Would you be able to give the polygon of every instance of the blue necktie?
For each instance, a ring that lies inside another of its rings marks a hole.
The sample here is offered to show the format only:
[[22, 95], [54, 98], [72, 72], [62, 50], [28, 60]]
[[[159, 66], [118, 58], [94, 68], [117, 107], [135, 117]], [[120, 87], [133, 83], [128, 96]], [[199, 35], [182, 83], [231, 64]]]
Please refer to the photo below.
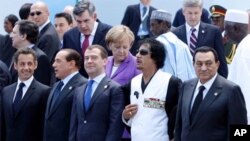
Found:
[[14, 113], [16, 113], [18, 106], [19, 103], [22, 99], [23, 92], [23, 88], [25, 85], [22, 81], [19, 85], [19, 87], [16, 93], [16, 94], [13, 104], [13, 109]]
[[92, 86], [94, 82], [94, 80], [89, 80], [87, 84], [87, 87], [85, 91], [84, 100], [85, 111], [88, 111], [91, 99], [92, 91]]
[[[147, 30], [147, 18], [144, 18], [142, 22], [142, 30], [145, 31]], [[142, 13], [143, 11], [142, 15], [144, 15], [141, 17], [144, 17], [147, 11], [147, 7], [144, 6], [143, 9]]]
[[50, 107], [51, 110], [52, 108], [54, 105], [54, 104], [58, 98], [61, 91], [62, 86], [64, 85], [63, 81], [60, 81], [56, 88], [55, 88], [52, 99]]

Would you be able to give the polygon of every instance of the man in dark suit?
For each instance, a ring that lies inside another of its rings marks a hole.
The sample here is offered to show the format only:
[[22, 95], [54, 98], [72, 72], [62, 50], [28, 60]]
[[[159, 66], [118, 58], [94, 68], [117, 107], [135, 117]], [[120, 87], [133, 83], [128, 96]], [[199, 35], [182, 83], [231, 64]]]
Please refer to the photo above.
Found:
[[[20, 20], [22, 21], [17, 22], [14, 28], [13, 27], [13, 31], [10, 36], [12, 39], [12, 44], [14, 48], [19, 49], [28, 47], [34, 50], [37, 56], [38, 65], [34, 73], [34, 76], [36, 80], [44, 84], [49, 86], [51, 82], [52, 72], [52, 67], [46, 54], [40, 49], [35, 45], [38, 39], [39, 30], [37, 25], [30, 21], [24, 20]], [[11, 68], [10, 66], [10, 70], [12, 77], [12, 83], [16, 82], [18, 77], [18, 73], [14, 68], [13, 62]]]
[[[77, 23], [77, 27], [74, 28], [65, 33], [63, 39], [63, 48], [71, 48], [79, 52], [80, 53], [84, 61], [84, 53], [86, 49], [89, 45], [96, 44], [98, 44], [102, 46], [107, 50], [105, 42], [105, 38], [106, 34], [111, 27], [112, 26], [103, 23], [98, 20], [97, 19], [97, 13], [96, 13], [94, 4], [91, 2], [89, 2], [79, 1], [74, 8], [73, 13], [74, 13], [74, 17]], [[80, 71], [81, 74], [87, 78], [88, 76], [82, 64], [82, 68]]]
[[42, 141], [43, 129], [43, 122], [46, 103], [50, 88], [49, 87], [38, 82], [33, 76], [34, 71], [37, 66], [37, 60], [35, 52], [29, 48], [25, 48], [17, 51], [14, 55], [13, 59], [15, 68], [18, 72], [18, 81], [15, 83], [8, 86], [3, 89], [2, 93], [1, 122], [1, 136], [2, 134], [1, 141]]
[[201, 22], [202, 5], [203, 5], [202, 1], [200, 0], [184, 0], [183, 7], [183, 13], [185, 17], [186, 23], [173, 30], [173, 33], [180, 39], [189, 46], [191, 53], [192, 54], [193, 54], [195, 49], [200, 47], [203, 46], [208, 46], [215, 49], [217, 52], [219, 57], [220, 65], [218, 71], [219, 74], [226, 78], [228, 74], [228, 70], [223, 47], [222, 36], [220, 31], [219, 28], [212, 25]]
[[88, 83], [76, 89], [73, 101], [71, 120], [70, 127], [70, 131], [69, 140], [72, 141], [110, 141], [120, 141], [124, 127], [122, 121], [121, 115], [124, 107], [124, 99], [122, 91], [119, 84], [109, 78], [105, 74], [105, 66], [107, 62], [107, 58], [108, 56], [106, 50], [102, 47], [98, 45], [92, 45], [87, 48], [84, 56], [85, 60], [84, 65], [89, 77]]
[[[138, 41], [146, 38], [150, 37], [152, 34], [150, 30], [150, 20], [151, 14], [153, 10], [156, 10], [156, 8], [155, 8], [150, 5], [151, 1], [152, 0], [140, 0], [140, 2], [139, 4], [129, 5], [126, 10], [123, 18], [121, 24], [128, 26], [134, 34], [135, 36], [135, 40], [133, 45], [130, 51], [133, 55], [136, 55], [138, 47]], [[145, 12], [144, 10], [145, 8]]]
[[38, 1], [39, 2], [35, 2], [31, 7], [30, 11], [30, 15], [31, 21], [32, 21], [39, 26], [39, 32], [40, 32], [39, 36], [39, 40], [37, 43], [37, 47], [44, 51], [47, 56], [48, 56], [49, 60], [51, 63], [52, 64], [54, 60], [54, 58], [57, 52], [59, 51], [60, 47], [60, 41], [56, 31], [53, 25], [50, 21], [49, 18], [49, 10], [47, 6], [44, 2]]
[[[78, 70], [79, 72], [81, 62], [81, 58], [79, 53], [72, 49], [61, 49], [57, 54], [54, 61], [53, 66], [55, 70], [56, 78], [60, 79], [60, 81], [54, 84], [54, 86], [51, 92], [47, 102], [47, 106], [45, 115], [44, 134], [44, 141], [68, 141], [68, 137], [70, 124], [71, 109], [73, 98], [73, 90], [77, 87], [83, 85], [87, 80], [79, 74]], [[60, 83], [64, 83], [59, 94], [57, 98], [56, 95], [56, 90]]]
[[247, 114], [245, 101], [241, 90], [239, 86], [232, 82], [224, 78], [217, 73], [220, 63], [218, 59], [218, 55], [214, 49], [209, 47], [200, 47], [195, 51], [194, 56], [194, 67], [196, 72], [197, 78], [187, 81], [183, 83], [182, 92], [179, 100], [177, 112], [177, 118], [175, 134], [175, 141], [228, 141], [230, 133], [229, 132], [230, 125], [237, 124], [247, 124]]

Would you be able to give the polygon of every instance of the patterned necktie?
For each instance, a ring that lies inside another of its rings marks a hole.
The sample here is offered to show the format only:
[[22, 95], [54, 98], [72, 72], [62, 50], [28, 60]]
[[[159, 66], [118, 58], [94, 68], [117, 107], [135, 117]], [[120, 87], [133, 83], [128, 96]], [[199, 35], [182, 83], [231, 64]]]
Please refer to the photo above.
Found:
[[190, 41], [190, 45], [189, 48], [190, 46], [190, 51], [193, 56], [194, 53], [196, 48], [197, 42], [197, 38], [195, 34], [196, 29], [194, 28], [192, 28], [191, 31]]
[[203, 99], [203, 92], [205, 89], [205, 87], [204, 86], [200, 86], [199, 89], [199, 91], [197, 95], [193, 104], [193, 105], [191, 113], [190, 119], [191, 123], [193, 119], [198, 110], [199, 107]]
[[56, 88], [55, 87], [54, 93], [53, 93], [51, 102], [50, 109], [52, 109], [52, 107], [53, 107], [55, 103], [58, 98], [61, 91], [62, 86], [64, 85], [63, 81], [60, 81]]
[[89, 45], [89, 36], [91, 35], [83, 35], [85, 36], [84, 40], [82, 44], [82, 54], [84, 57], [84, 54], [86, 50]]
[[25, 85], [22, 81], [19, 85], [19, 87], [16, 93], [16, 94], [13, 104], [13, 109], [14, 113], [16, 113], [18, 106], [19, 102], [22, 100], [23, 92], [23, 88]]
[[[147, 30], [147, 17], [145, 17], [142, 22], [142, 30], [145, 31]], [[147, 11], [147, 7], [144, 6], [142, 12], [142, 17], [144, 17]]]
[[86, 91], [85, 89], [84, 101], [85, 111], [88, 111], [90, 102], [91, 100], [92, 90], [92, 86], [94, 82], [94, 80], [89, 80], [87, 84]]

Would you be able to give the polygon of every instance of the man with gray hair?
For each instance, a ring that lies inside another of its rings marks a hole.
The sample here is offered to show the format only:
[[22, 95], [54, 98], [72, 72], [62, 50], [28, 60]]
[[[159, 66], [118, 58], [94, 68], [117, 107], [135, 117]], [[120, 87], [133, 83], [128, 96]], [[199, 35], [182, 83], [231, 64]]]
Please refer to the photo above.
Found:
[[218, 71], [218, 73], [222, 75], [223, 77], [227, 77], [228, 73], [228, 70], [226, 61], [223, 48], [223, 44], [221, 32], [219, 28], [213, 25], [204, 23], [201, 21], [201, 17], [203, 5], [203, 1], [201, 0], [183, 0], [183, 14], [185, 18], [186, 22], [186, 23], [180, 26], [173, 30], [173, 33], [180, 39], [189, 46], [190, 51], [192, 55], [196, 49], [202, 46], [207, 46], [215, 49], [218, 54], [219, 58], [220, 64]]
[[248, 28], [248, 24], [249, 18], [247, 12], [238, 10], [233, 10], [231, 9], [226, 12], [225, 19], [225, 31], [228, 37], [237, 44], [238, 44], [235, 55], [230, 66], [229, 71], [228, 80], [230, 80], [234, 82], [240, 86], [246, 101], [246, 105], [248, 113], [248, 125], [250, 122], [250, 89], [249, 85], [250, 81], [250, 59], [249, 55], [250, 49], [250, 36], [247, 29]]
[[192, 66], [192, 56], [187, 45], [180, 40], [177, 36], [170, 31], [171, 25], [171, 19], [172, 15], [168, 12], [163, 10], [154, 10], [150, 18], [150, 29], [152, 33], [156, 36], [158, 36], [157, 39], [159, 41], [164, 45], [166, 53], [166, 58], [164, 62], [164, 66], [163, 66], [162, 70], [171, 74], [179, 78], [183, 81], [193, 78], [195, 75], [194, 70]]
[[[83, 58], [85, 51], [89, 45], [96, 44], [98, 44], [102, 46], [107, 50], [106, 46], [105, 39], [106, 34], [111, 27], [110, 25], [105, 24], [101, 22], [97, 19], [97, 15], [95, 7], [93, 3], [88, 1], [79, 1], [75, 6], [73, 11], [74, 17], [77, 23], [77, 27], [73, 28], [64, 34], [63, 41], [63, 48], [70, 48], [76, 50], [81, 56]], [[80, 69], [80, 72], [83, 76], [88, 77], [88, 76], [82, 64], [82, 69]]]

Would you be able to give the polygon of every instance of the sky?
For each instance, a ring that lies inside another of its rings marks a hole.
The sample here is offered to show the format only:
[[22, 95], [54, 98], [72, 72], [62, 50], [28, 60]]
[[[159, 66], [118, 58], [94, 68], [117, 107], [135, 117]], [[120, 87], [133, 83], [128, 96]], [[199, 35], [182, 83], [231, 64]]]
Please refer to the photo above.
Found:
[[[135, 4], [139, 3], [139, 0], [93, 0], [91, 1], [95, 4], [97, 11], [98, 17], [102, 22], [107, 23], [111, 25], [115, 25], [120, 24], [121, 21], [124, 13], [127, 6], [131, 4]], [[5, 1], [1, 1], [0, 10], [0, 34], [6, 34], [3, 28], [4, 17], [8, 15], [9, 14], [13, 14], [18, 15], [19, 8], [20, 8], [23, 3], [28, 2], [34, 2], [37, 0], [3, 0]], [[216, 4], [222, 5], [226, 8], [231, 9], [238, 9], [246, 11], [248, 9], [250, 9], [250, 4], [249, 0], [204, 0], [204, 7], [208, 10], [211, 5]], [[182, 7], [182, 0], [152, 0], [152, 5], [158, 9], [162, 9], [168, 11], [172, 13], [172, 17], [174, 17], [175, 13], [178, 9]], [[55, 13], [62, 11], [66, 5], [74, 5], [77, 0], [42, 0], [44, 1], [48, 4], [50, 11], [50, 18], [53, 23], [53, 18]]]

